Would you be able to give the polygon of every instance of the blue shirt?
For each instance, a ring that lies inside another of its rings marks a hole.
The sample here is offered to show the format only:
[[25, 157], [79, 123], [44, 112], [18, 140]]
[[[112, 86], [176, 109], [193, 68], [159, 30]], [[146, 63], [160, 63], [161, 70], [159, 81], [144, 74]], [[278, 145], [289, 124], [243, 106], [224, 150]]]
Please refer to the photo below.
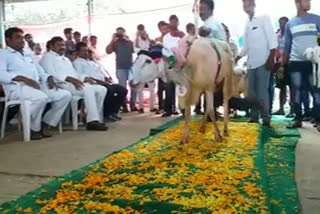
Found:
[[317, 46], [317, 36], [320, 35], [320, 16], [313, 14], [309, 14], [302, 17], [295, 17], [290, 20], [287, 24], [285, 31], [285, 45], [284, 52], [289, 53], [290, 55], [290, 61], [304, 61], [308, 60], [304, 57], [304, 53], [307, 48], [312, 48]]

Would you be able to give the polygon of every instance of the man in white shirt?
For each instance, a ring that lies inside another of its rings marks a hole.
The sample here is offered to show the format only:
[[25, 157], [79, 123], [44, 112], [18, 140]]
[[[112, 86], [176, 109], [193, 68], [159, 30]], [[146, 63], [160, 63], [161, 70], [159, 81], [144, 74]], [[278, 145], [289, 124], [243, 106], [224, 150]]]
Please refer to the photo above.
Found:
[[251, 116], [251, 120], [248, 122], [258, 123], [259, 119], [259, 110], [263, 121], [264, 126], [270, 127], [270, 113], [269, 94], [268, 90], [269, 86], [270, 76], [274, 68], [275, 51], [278, 46], [277, 36], [273, 27], [271, 20], [268, 16], [257, 16], [255, 13], [255, 6], [256, 8], [255, 0], [243, 0], [243, 6], [244, 10], [249, 16], [249, 20], [246, 26], [244, 38], [244, 46], [240, 54], [236, 59], [236, 63], [241, 57], [247, 56], [248, 78], [248, 96], [252, 103]]
[[200, 2], [199, 13], [200, 17], [204, 23], [203, 22], [203, 27], [205, 27], [211, 30], [211, 32], [209, 37], [213, 39], [217, 39], [219, 40], [226, 41], [226, 37], [224, 29], [221, 23], [215, 19], [213, 15], [214, 7], [214, 1], [212, 0], [201, 0]]
[[[38, 140], [44, 137], [49, 137], [51, 136], [41, 131], [41, 123], [42, 115], [46, 106], [47, 102], [51, 102], [51, 109], [44, 115], [43, 122], [48, 126], [56, 127], [61, 119], [62, 116], [71, 100], [71, 94], [67, 91], [56, 88], [58, 87], [53, 77], [45, 73], [41, 67], [35, 62], [31, 53], [26, 52], [23, 50], [25, 43], [23, 39], [23, 31], [18, 28], [11, 28], [6, 31], [5, 35], [7, 44], [8, 47], [0, 52], [0, 82], [3, 84], [10, 99], [16, 99], [22, 96], [31, 102], [31, 140]], [[19, 94], [17, 86], [13, 82], [20, 82], [22, 85], [22, 95]]]
[[88, 76], [94, 80], [98, 84], [102, 86], [107, 88], [108, 92], [105, 98], [104, 112], [104, 116], [107, 122], [114, 122], [122, 119], [118, 115], [121, 106], [125, 103], [126, 97], [128, 90], [122, 86], [118, 84], [113, 84], [111, 76], [104, 71], [101, 65], [94, 61], [94, 54], [88, 47], [85, 43], [79, 42], [76, 46], [77, 59], [73, 63], [74, 68], [80, 73], [82, 73]]
[[71, 92], [74, 95], [83, 97], [87, 111], [87, 130], [104, 131], [108, 129], [103, 122], [103, 109], [104, 99], [106, 95], [107, 89], [101, 86], [95, 84], [95, 83], [90, 77], [83, 73], [77, 72], [74, 68], [70, 60], [64, 56], [65, 46], [64, 40], [60, 37], [55, 37], [51, 39], [51, 50], [44, 55], [39, 64], [45, 69], [48, 74], [53, 76], [58, 82], [60, 87]]

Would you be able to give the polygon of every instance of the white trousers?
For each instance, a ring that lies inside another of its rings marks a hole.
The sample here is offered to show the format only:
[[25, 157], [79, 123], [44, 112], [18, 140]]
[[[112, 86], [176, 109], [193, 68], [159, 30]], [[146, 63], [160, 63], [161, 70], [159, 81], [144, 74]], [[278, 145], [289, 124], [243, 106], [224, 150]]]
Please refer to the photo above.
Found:
[[98, 85], [92, 85], [85, 83], [85, 87], [81, 90], [77, 90], [71, 83], [64, 83], [60, 86], [64, 89], [69, 91], [72, 95], [79, 96], [84, 98], [84, 100], [87, 112], [87, 123], [95, 121], [103, 122], [103, 110], [104, 100], [107, 93], [107, 89], [105, 87]]
[[39, 132], [41, 129], [41, 123], [42, 115], [45, 109], [46, 105], [48, 101], [48, 97], [44, 92], [22, 84], [21, 89], [21, 96], [18, 90], [18, 86], [10, 86], [10, 94], [8, 95], [10, 100], [20, 99], [22, 98], [27, 100], [31, 102], [30, 110], [31, 118], [30, 122], [31, 127], [30, 127], [32, 131]]
[[[150, 98], [149, 103], [150, 110], [153, 110], [154, 109], [155, 99], [155, 87], [156, 85], [154, 80], [153, 82], [151, 82], [147, 83], [150, 94]], [[144, 84], [142, 87], [138, 89], [139, 108], [142, 109], [144, 108], [144, 95], [143, 97]]]
[[66, 109], [70, 103], [72, 99], [72, 96], [70, 92], [66, 90], [61, 89], [55, 90], [57, 89], [49, 90], [47, 86], [44, 86], [42, 89], [44, 93], [48, 96], [49, 100], [50, 101], [47, 101], [51, 103], [51, 107], [49, 111], [44, 115], [43, 120], [46, 124], [52, 126], [52, 127], [56, 127], [60, 121]]

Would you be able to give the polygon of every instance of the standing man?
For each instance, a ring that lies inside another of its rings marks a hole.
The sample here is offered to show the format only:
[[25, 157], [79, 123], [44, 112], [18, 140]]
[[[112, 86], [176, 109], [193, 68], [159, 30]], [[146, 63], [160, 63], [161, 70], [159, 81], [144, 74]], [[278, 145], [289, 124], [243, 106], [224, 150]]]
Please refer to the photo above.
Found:
[[[158, 108], [159, 108], [156, 114], [161, 114], [164, 108], [164, 104], [163, 93], [165, 90], [165, 83], [160, 79], [158, 79], [158, 89], [157, 93], [158, 99]], [[155, 40], [156, 44], [157, 43], [163, 44], [163, 39], [165, 35], [169, 32], [169, 27], [168, 23], [164, 22], [165, 21], [160, 21], [158, 24], [158, 28], [161, 34], [161, 36], [157, 37]]]
[[213, 15], [214, 7], [214, 1], [212, 0], [201, 0], [200, 3], [199, 13], [200, 17], [204, 23], [203, 22], [203, 27], [205, 27], [211, 30], [210, 37], [216, 39], [226, 41], [226, 37], [224, 29], [221, 23], [215, 19]]
[[[133, 63], [134, 44], [133, 43], [126, 34], [126, 32], [124, 28], [120, 27], [116, 29], [116, 33], [114, 33], [111, 41], [107, 47], [106, 46], [106, 50], [107, 54], [110, 54], [114, 52], [116, 55], [116, 74], [120, 85], [126, 88], [127, 88], [127, 82], [129, 79], [129, 73]], [[130, 105], [131, 111], [138, 111], [138, 110], [135, 105], [136, 103], [136, 94], [137, 96], [135, 89], [131, 88], [131, 94]], [[123, 108], [123, 112], [128, 112], [127, 104], [124, 104]]]
[[[179, 24], [179, 20], [177, 16], [172, 14], [169, 18], [169, 33], [166, 34], [163, 39], [163, 46], [170, 52], [168, 57], [169, 63], [169, 67], [174, 67], [176, 63], [176, 59], [173, 55], [172, 49], [176, 48], [179, 46], [179, 42], [185, 35], [183, 32], [178, 29]], [[175, 85], [173, 82], [169, 82], [166, 88], [166, 94], [164, 108], [165, 113], [161, 116], [164, 117], [169, 117], [173, 114], [178, 114], [176, 111], [175, 107], [176, 100]]]
[[270, 128], [270, 112], [269, 95], [268, 90], [271, 71], [273, 70], [274, 66], [275, 51], [278, 45], [276, 34], [272, 25], [271, 19], [267, 16], [259, 16], [255, 14], [255, 9], [256, 7], [255, 0], [243, 0], [243, 9], [249, 15], [249, 20], [246, 26], [244, 38], [244, 46], [240, 54], [236, 59], [236, 63], [241, 57], [247, 56], [248, 58], [247, 62], [248, 72], [248, 97], [252, 103], [251, 120], [248, 122], [255, 123], [259, 123], [259, 111], [263, 120], [263, 125]]
[[79, 31], [75, 31], [77, 32], [74, 32], [74, 39], [76, 45], [78, 43], [81, 42], [81, 37], [82, 39], [81, 34]]
[[[289, 83], [289, 79], [287, 66], [283, 66], [276, 74], [276, 85], [280, 90], [280, 94], [279, 99], [280, 103], [280, 107], [278, 111], [273, 114], [275, 115], [285, 115], [284, 106], [286, 104], [287, 98], [287, 86]], [[278, 34], [278, 48], [276, 56], [276, 59], [277, 63], [282, 63], [282, 58], [285, 46], [285, 27], [289, 20], [287, 17], [281, 17], [279, 20], [279, 25], [280, 27], [277, 34]], [[292, 98], [291, 94], [290, 96], [290, 112], [288, 116], [293, 115], [293, 107], [291, 102]], [[292, 92], [292, 90], [290, 90], [290, 95]]]
[[304, 53], [307, 48], [312, 48], [317, 46], [317, 37], [320, 33], [320, 16], [313, 14], [307, 13], [311, 8], [311, 0], [295, 0], [297, 11], [297, 16], [291, 19], [286, 26], [285, 33], [285, 45], [283, 59], [283, 65], [289, 64], [288, 65], [291, 86], [293, 91], [293, 98], [294, 112], [296, 116], [293, 123], [287, 127], [290, 128], [298, 128], [302, 127], [302, 112], [301, 105], [307, 91], [308, 94], [311, 90], [312, 82], [312, 63], [304, 57]]
[[64, 30], [64, 34], [66, 39], [65, 44], [65, 56], [70, 59], [71, 59], [72, 52], [76, 51], [75, 50], [75, 42], [73, 40], [73, 29], [71, 28], [67, 28], [65, 29]]

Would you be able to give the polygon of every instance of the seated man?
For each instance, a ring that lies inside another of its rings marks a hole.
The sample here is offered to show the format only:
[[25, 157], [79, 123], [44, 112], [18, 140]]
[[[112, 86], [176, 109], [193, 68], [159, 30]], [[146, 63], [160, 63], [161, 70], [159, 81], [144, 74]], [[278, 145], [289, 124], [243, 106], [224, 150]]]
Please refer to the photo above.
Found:
[[71, 100], [71, 94], [67, 91], [58, 89], [53, 77], [45, 73], [41, 67], [35, 62], [31, 54], [23, 50], [25, 44], [22, 30], [18, 28], [10, 28], [5, 33], [6, 42], [8, 47], [0, 52], [1, 61], [0, 62], [0, 81], [4, 86], [9, 96], [9, 99], [15, 99], [19, 98], [20, 94], [17, 90], [18, 89], [14, 82], [18, 82], [22, 83], [22, 96], [31, 102], [31, 140], [38, 140], [44, 137], [50, 137], [50, 135], [44, 133], [41, 128], [41, 122], [42, 116], [48, 101], [51, 102], [51, 108], [44, 116], [43, 121], [44, 125], [49, 126], [56, 127], [61, 119], [62, 116]]
[[76, 45], [76, 50], [78, 58], [73, 62], [73, 64], [76, 70], [83, 75], [86, 75], [93, 79], [96, 83], [107, 88], [108, 92], [106, 98], [105, 97], [104, 115], [107, 121], [112, 122], [122, 119], [118, 115], [120, 108], [125, 102], [126, 96], [128, 92], [126, 88], [118, 84], [113, 84], [111, 76], [107, 77], [107, 73], [106, 73], [101, 65], [94, 61], [94, 53], [89, 50], [88, 46], [84, 43], [81, 42]]
[[87, 130], [104, 131], [108, 129], [103, 122], [103, 105], [107, 90], [105, 88], [95, 84], [95, 82], [89, 77], [85, 75], [79, 73], [74, 69], [70, 60], [64, 56], [65, 46], [64, 40], [60, 37], [53, 37], [50, 44], [51, 46], [50, 51], [45, 54], [41, 60], [40, 63], [47, 73], [53, 76], [57, 81], [58, 79], [59, 86], [66, 90], [70, 91], [74, 95], [84, 97], [84, 100], [87, 111]]

